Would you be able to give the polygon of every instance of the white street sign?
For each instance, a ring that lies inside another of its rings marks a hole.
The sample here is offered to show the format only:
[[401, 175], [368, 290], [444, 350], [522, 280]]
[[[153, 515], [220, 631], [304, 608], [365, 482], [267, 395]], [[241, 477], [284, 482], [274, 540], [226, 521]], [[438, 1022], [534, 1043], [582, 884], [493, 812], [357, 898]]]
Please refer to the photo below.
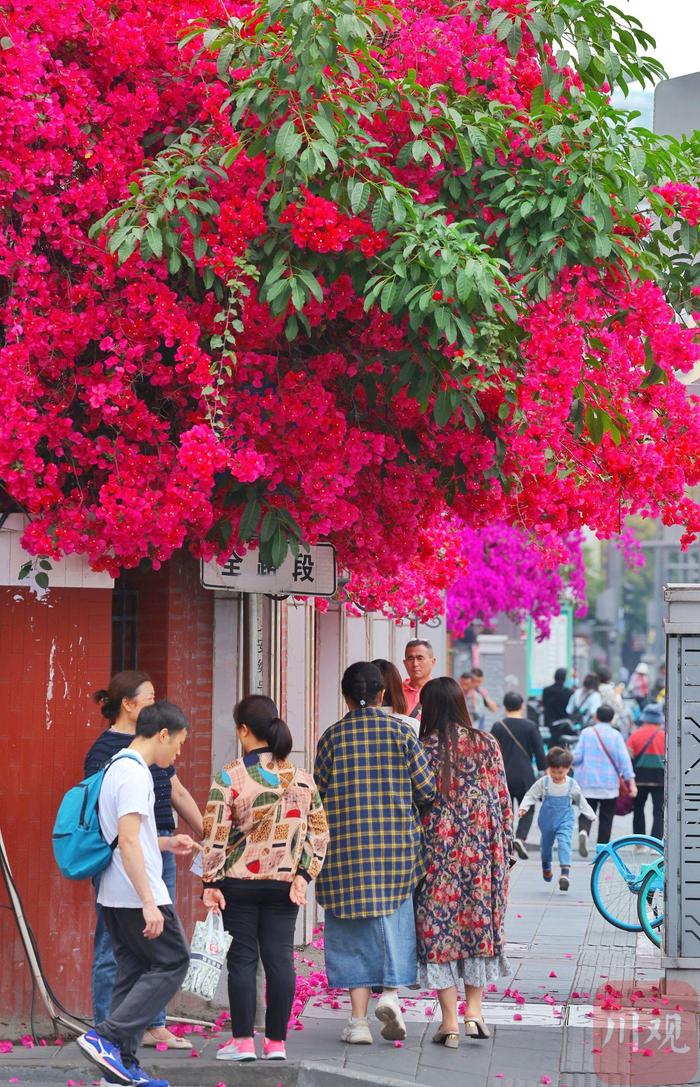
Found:
[[224, 565], [220, 565], [214, 560], [207, 562], [201, 561], [201, 583], [204, 588], [249, 593], [265, 593], [274, 595], [333, 596], [337, 587], [335, 552], [332, 544], [319, 544], [310, 547], [308, 551], [301, 549], [296, 559], [289, 551], [280, 568], [274, 569], [265, 566], [260, 562], [259, 549], [251, 548], [242, 556], [234, 552]]

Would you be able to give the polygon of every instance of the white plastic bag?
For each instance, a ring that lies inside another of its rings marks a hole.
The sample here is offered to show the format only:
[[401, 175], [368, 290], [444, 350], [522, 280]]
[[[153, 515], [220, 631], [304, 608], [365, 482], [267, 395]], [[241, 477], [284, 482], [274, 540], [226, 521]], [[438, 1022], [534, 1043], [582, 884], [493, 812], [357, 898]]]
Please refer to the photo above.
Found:
[[231, 935], [225, 931], [221, 915], [210, 911], [205, 922], [196, 922], [190, 950], [190, 965], [182, 986], [182, 989], [209, 1000], [213, 999], [232, 939]]

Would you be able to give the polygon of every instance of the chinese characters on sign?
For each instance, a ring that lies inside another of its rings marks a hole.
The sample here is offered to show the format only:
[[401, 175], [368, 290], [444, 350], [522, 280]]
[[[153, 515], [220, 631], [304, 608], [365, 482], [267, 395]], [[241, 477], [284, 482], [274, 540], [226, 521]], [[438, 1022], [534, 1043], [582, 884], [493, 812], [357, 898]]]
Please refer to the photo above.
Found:
[[320, 544], [300, 551], [296, 557], [289, 553], [278, 570], [271, 568], [262, 563], [257, 549], [251, 549], [243, 555], [233, 552], [225, 564], [219, 565], [216, 561], [202, 562], [201, 581], [204, 588], [242, 592], [268, 593], [275, 595], [331, 596], [335, 593], [337, 585], [336, 569], [334, 548], [329, 544]]
[[598, 997], [592, 1021], [594, 1032], [594, 1069], [600, 1081], [613, 1087], [659, 1087], [671, 1083], [691, 1083], [695, 1077], [698, 1061], [698, 1034], [697, 1027], [698, 995], [691, 986], [681, 982], [669, 981], [663, 991], [656, 985], [631, 986], [629, 982], [608, 983]]

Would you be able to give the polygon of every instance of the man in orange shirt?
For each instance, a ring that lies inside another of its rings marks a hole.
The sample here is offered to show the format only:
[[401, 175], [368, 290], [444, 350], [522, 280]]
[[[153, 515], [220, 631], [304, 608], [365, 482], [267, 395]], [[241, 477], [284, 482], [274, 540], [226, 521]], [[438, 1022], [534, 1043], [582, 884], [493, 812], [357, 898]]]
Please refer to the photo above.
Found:
[[413, 639], [407, 643], [404, 659], [404, 665], [408, 675], [403, 682], [403, 688], [407, 703], [407, 714], [418, 718], [419, 713], [414, 712], [419, 705], [420, 693], [422, 687], [431, 679], [436, 660], [432, 646], [429, 642], [419, 639]]

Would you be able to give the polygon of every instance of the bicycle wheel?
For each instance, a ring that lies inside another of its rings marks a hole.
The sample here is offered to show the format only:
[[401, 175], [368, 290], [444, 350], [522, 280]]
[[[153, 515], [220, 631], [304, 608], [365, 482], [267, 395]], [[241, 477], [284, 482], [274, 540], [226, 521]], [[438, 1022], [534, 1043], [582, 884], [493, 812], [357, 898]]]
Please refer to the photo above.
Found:
[[664, 916], [664, 861], [656, 863], [648, 870], [641, 883], [637, 901], [638, 917], [642, 930], [651, 942], [657, 947], [661, 946]]
[[641, 928], [637, 912], [636, 898], [646, 869], [664, 855], [663, 843], [655, 838], [639, 835], [629, 835], [609, 843], [596, 858], [591, 875], [591, 891], [595, 907], [609, 923], [625, 931], [638, 932]]

